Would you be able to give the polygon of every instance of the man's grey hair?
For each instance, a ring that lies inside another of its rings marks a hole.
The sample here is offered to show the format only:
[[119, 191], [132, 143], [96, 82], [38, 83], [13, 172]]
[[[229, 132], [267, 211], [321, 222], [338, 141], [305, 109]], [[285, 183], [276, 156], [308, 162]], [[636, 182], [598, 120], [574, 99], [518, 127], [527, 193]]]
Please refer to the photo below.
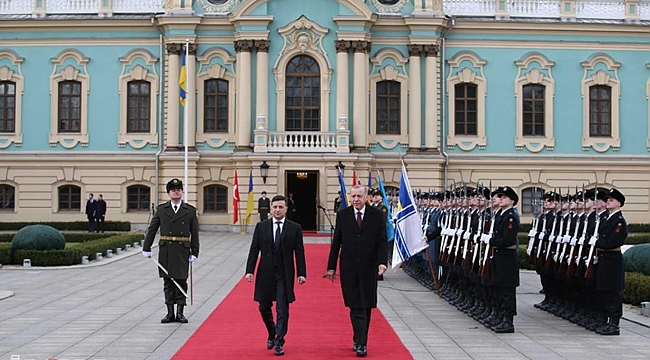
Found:
[[366, 194], [367, 196], [367, 190], [366, 186], [358, 184], [359, 185], [356, 185], [352, 186], [351, 190], [358, 189], [362, 189], [365, 196]]

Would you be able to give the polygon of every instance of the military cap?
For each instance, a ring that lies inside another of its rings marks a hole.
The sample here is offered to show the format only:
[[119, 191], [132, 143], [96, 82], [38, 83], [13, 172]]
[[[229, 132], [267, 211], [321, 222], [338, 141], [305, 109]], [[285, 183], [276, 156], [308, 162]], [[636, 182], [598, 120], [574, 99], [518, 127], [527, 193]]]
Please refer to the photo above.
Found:
[[561, 200], [564, 202], [569, 202], [573, 201], [573, 196], [569, 194], [565, 194], [567, 195], [561, 196]]
[[373, 195], [377, 196], [376, 195], [382, 196], [383, 198], [383, 194], [380, 189], [376, 189], [373, 194]]
[[[610, 190], [606, 188], [602, 187], [599, 187], [597, 188], [598, 192], [596, 195], [597, 199], [600, 200], [606, 200], [605, 197], [609, 192]], [[591, 195], [592, 200], [596, 191], [596, 188], [591, 189], [592, 192]]]
[[433, 198], [438, 200], [440, 201], [444, 199], [444, 193], [442, 192], [435, 192]]
[[498, 194], [502, 194], [504, 190], [504, 187], [502, 186], [497, 187], [493, 192], [492, 190], [491, 196], [497, 195]]
[[514, 205], [517, 205], [519, 198], [515, 190], [508, 186], [504, 186], [506, 187], [500, 187], [496, 190], [500, 190], [502, 191], [496, 193], [499, 194], [507, 196], [510, 199], [514, 201]]
[[485, 198], [490, 198], [490, 189], [486, 187], [479, 187], [481, 188], [477, 189], [478, 194], [484, 197]]
[[175, 178], [171, 180], [166, 184], [166, 190], [168, 194], [171, 190], [178, 189], [183, 189], [183, 186], [182, 181], [176, 178]]
[[613, 188], [609, 190], [609, 192], [605, 195], [605, 199], [612, 198], [613, 198], [619, 201], [621, 205], [621, 207], [624, 205], [626, 197], [625, 199], [625, 197], [620, 191], [614, 188]]
[[559, 201], [560, 197], [560, 195], [554, 191], [547, 191], [543, 196], [543, 198], [544, 200]]
[[578, 191], [573, 195], [573, 201], [582, 201], [583, 197], [583, 195], [584, 195], [586, 199], [586, 191], [583, 192], [582, 190]]

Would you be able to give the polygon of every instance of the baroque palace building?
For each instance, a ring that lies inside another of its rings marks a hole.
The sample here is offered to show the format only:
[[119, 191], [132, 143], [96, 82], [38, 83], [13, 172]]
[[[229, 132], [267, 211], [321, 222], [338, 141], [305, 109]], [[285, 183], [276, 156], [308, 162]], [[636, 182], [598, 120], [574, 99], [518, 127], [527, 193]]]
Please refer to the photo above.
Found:
[[[398, 186], [403, 159], [413, 187], [427, 191], [460, 184], [509, 185], [519, 191], [523, 216], [531, 216], [531, 199], [537, 191], [592, 186], [618, 187], [627, 197], [625, 212], [629, 222], [648, 222], [650, 179], [650, 0], [32, 0], [4, 0], [0, 2], [0, 222], [84, 220], [87, 195], [102, 193], [108, 205], [107, 220], [123, 220], [142, 225], [148, 221], [153, 203], [166, 201], [165, 183], [173, 177], [184, 178], [184, 147], [189, 148], [187, 201], [197, 207], [202, 228], [238, 231], [233, 222], [233, 182], [237, 169], [242, 215], [246, 208], [249, 174], [252, 170], [256, 200], [264, 189], [271, 195], [292, 192], [297, 203], [297, 217], [305, 229], [330, 229], [319, 204], [331, 209], [339, 187], [337, 166], [342, 163], [349, 188], [353, 169], [364, 185], [371, 170], [374, 184], [379, 171], [387, 186]], [[180, 102], [179, 80], [187, 42], [189, 55], [185, 62], [187, 111]]]

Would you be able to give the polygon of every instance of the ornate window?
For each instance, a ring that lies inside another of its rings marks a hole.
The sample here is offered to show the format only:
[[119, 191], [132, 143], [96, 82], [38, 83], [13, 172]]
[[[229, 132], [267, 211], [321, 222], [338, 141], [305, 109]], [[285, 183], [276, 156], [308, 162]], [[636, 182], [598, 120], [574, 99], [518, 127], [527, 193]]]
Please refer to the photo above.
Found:
[[15, 133], [16, 111], [16, 83], [9, 81], [0, 81], [0, 133]]
[[210, 185], [204, 187], [203, 192], [203, 196], [204, 212], [227, 212], [228, 210], [227, 202], [228, 198], [228, 189], [226, 186], [218, 185]]
[[120, 59], [122, 66], [118, 90], [120, 98], [120, 123], [118, 137], [118, 147], [124, 147], [128, 144], [132, 148], [140, 149], [148, 144], [152, 147], [158, 147], [157, 110], [158, 103], [159, 79], [155, 65], [159, 59], [144, 49], [134, 49]]
[[24, 80], [21, 73], [21, 64], [24, 59], [18, 56], [13, 50], [0, 50], [0, 61], [4, 60], [8, 60], [4, 65], [0, 66], [0, 149], [9, 147], [12, 143], [16, 147], [22, 146], [21, 112], [22, 108], [22, 99], [24, 84]]
[[12, 185], [0, 184], [0, 211], [5, 210], [14, 210], [15, 206], [15, 189]]
[[81, 208], [81, 189], [79, 186], [71, 185], [63, 185], [58, 188], [58, 207], [59, 211], [79, 211]]
[[127, 211], [149, 211], [150, 203], [150, 194], [151, 192], [149, 186], [139, 185], [133, 185], [128, 187], [127, 188]]
[[377, 128], [377, 134], [400, 134], [400, 104], [401, 86], [399, 82], [390, 80], [385, 81], [381, 81], [376, 84], [377, 104], [376, 108]]
[[[450, 118], [447, 139], [447, 145], [451, 150], [457, 146], [464, 151], [469, 151], [477, 147], [481, 150], [485, 149], [487, 142], [485, 130], [485, 107], [487, 92], [487, 82], [482, 70], [487, 61], [470, 51], [461, 51], [448, 61], [450, 68], [447, 84], [447, 92]], [[456, 98], [460, 95], [464, 96], [462, 101], [458, 103], [473, 107], [470, 109], [456, 109], [457, 104]], [[457, 124], [466, 125], [463, 129], [456, 129]], [[456, 119], [456, 116], [469, 116], [469, 119], [463, 118]], [[475, 115], [475, 123], [471, 122]]]
[[541, 211], [540, 210], [541, 203], [535, 203], [535, 201], [539, 201], [543, 195], [544, 189], [540, 187], [530, 187], [523, 189], [521, 195], [522, 195], [520, 204], [521, 214], [533, 214], [535, 210], [535, 206], [537, 206], [537, 211]]
[[60, 146], [71, 149], [80, 143], [82, 147], [88, 145], [88, 96], [90, 89], [90, 79], [86, 65], [90, 59], [83, 56], [78, 50], [68, 49], [51, 59], [54, 68], [53, 74], [50, 78], [51, 110], [51, 123], [49, 141], [51, 147]]
[[[375, 8], [378, 13], [400, 13], [405, 5], [409, 4], [412, 0], [369, 0]], [[416, 10], [420, 5], [421, 4], [415, 4]]]
[[518, 75], [515, 79], [515, 94], [517, 101], [517, 117], [515, 146], [516, 150], [526, 149], [532, 152], [539, 152], [545, 148], [550, 151], [554, 149], [553, 120], [554, 122], [553, 103], [555, 82], [552, 76], [552, 68], [555, 64], [542, 54], [535, 51], [524, 55], [520, 60], [514, 61], [518, 68]]
[[197, 131], [196, 138], [197, 146], [208, 145], [214, 148], [218, 148], [229, 142], [234, 141], [235, 97], [235, 75], [233, 71], [234, 57], [222, 48], [210, 48], [203, 55], [197, 58], [199, 65], [197, 77]]
[[455, 97], [455, 110], [454, 115], [455, 131], [455, 135], [468, 135], [477, 136], [477, 85], [468, 83], [463, 83], [461, 84], [456, 84], [454, 89]]
[[286, 68], [286, 87], [285, 100], [286, 108], [285, 127], [287, 131], [320, 131], [320, 70], [318, 64], [312, 57], [304, 55], [299, 55], [291, 59]]
[[583, 114], [583, 130], [582, 147], [586, 152], [590, 147], [599, 152], [604, 152], [611, 148], [617, 152], [620, 148], [619, 121], [620, 81], [618, 75], [618, 69], [621, 63], [615, 62], [608, 54], [598, 53], [593, 55], [581, 64], [584, 70], [584, 74], [582, 82]]
[[63, 81], [58, 84], [59, 89], [58, 124], [58, 133], [80, 133], [81, 129], [81, 83], [77, 81]]

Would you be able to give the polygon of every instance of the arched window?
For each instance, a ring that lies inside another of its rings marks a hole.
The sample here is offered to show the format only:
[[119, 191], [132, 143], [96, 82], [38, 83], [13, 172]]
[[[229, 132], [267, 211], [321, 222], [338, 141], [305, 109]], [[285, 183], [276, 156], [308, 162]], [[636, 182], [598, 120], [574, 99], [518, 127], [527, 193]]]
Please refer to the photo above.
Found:
[[218, 185], [210, 185], [204, 187], [203, 196], [204, 212], [227, 212], [228, 210], [227, 204], [228, 196], [228, 189], [226, 186]]
[[227, 80], [219, 79], [211, 79], [204, 82], [204, 133], [213, 132], [228, 132], [228, 111], [229, 83]]
[[136, 80], [128, 82], [128, 96], [127, 123], [127, 129], [128, 133], [146, 133], [150, 132], [150, 117], [151, 89], [150, 82], [146, 81], [134, 81]]
[[293, 58], [288, 64], [286, 70], [286, 108], [285, 127], [287, 131], [320, 131], [320, 69], [318, 63], [314, 58], [306, 55], [300, 55]]
[[523, 85], [523, 136], [545, 136], [544, 130], [545, 108], [545, 86], [536, 84]]
[[590, 136], [611, 136], [611, 87], [606, 85], [597, 85], [589, 87], [589, 107], [589, 117], [590, 121], [589, 125], [590, 131]]
[[541, 211], [541, 199], [543, 195], [544, 190], [540, 187], [529, 187], [522, 190], [520, 203], [518, 207], [519, 207], [522, 214], [533, 214]]
[[455, 128], [455, 135], [477, 135], [477, 91], [478, 85], [471, 83], [461, 83], [455, 85], [455, 99], [455, 112], [454, 116]]
[[391, 80], [386, 80], [377, 82], [376, 87], [376, 120], [377, 118], [376, 131], [377, 134], [400, 134], [400, 98], [401, 86], [400, 82]]
[[148, 186], [140, 185], [134, 185], [127, 187], [127, 211], [149, 211], [150, 201], [150, 189]]
[[16, 83], [8, 81], [2, 81], [0, 84], [0, 133], [15, 133], [16, 117], [16, 92], [15, 94], [16, 87]]
[[79, 186], [71, 185], [63, 185], [58, 188], [59, 198], [59, 211], [64, 210], [73, 210], [77, 211], [81, 209], [81, 189]]
[[12, 185], [0, 184], [0, 210], [13, 210], [14, 208], [15, 189]]

